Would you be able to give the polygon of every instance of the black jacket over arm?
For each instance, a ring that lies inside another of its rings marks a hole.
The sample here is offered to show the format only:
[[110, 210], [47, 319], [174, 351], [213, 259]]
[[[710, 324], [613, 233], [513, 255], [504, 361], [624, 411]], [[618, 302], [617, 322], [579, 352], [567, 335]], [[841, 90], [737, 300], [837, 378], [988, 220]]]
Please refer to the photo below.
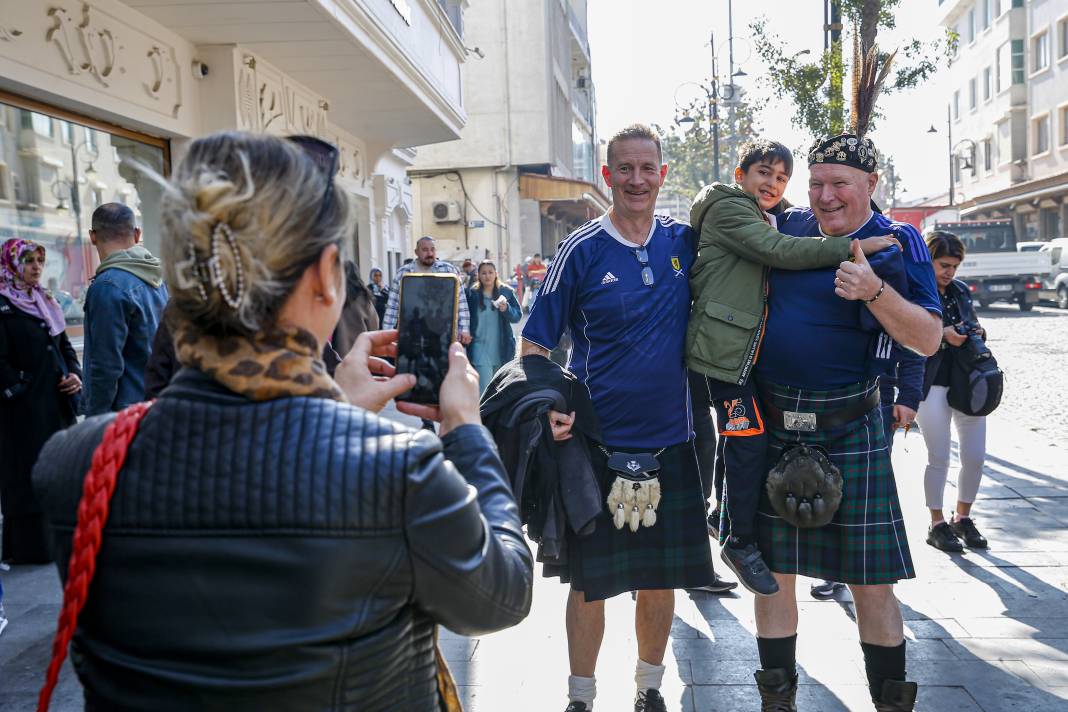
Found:
[[[532, 562], [500, 460], [485, 428], [463, 425], [439, 440], [427, 431], [413, 431], [345, 403], [300, 397], [254, 403], [223, 388], [198, 371], [182, 369], [145, 417], [119, 478], [92, 586], [74, 641], [72, 659], [85, 688], [88, 709], [189, 710], [438, 710], [433, 632], [438, 622], [462, 634], [481, 634], [516, 624], [526, 616], [531, 602]], [[111, 415], [92, 418], [49, 440], [34, 473], [34, 484], [55, 528], [59, 572], [65, 578], [83, 476]]]

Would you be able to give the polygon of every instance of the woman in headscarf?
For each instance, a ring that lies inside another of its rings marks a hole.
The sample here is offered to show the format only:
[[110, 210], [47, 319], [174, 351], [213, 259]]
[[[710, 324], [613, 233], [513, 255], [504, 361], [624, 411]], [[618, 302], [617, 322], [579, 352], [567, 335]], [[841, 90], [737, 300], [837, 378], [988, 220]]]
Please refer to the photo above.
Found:
[[41, 285], [46, 256], [45, 247], [27, 240], [9, 239], [0, 248], [0, 501], [3, 517], [2, 560], [15, 564], [46, 563], [52, 559], [43, 512], [31, 487], [31, 470], [44, 443], [53, 433], [74, 423], [77, 410], [76, 398], [81, 389], [81, 371], [77, 356], [65, 332], [65, 322], [60, 305]]

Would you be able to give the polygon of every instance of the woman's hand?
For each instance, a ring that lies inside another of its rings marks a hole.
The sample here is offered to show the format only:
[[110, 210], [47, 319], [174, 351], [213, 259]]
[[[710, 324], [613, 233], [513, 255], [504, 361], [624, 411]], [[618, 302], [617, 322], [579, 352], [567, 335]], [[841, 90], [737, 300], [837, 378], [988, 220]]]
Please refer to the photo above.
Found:
[[68, 375], [60, 380], [58, 384], [58, 389], [62, 395], [74, 395], [81, 391], [82, 385], [80, 378], [75, 373], [69, 373]]
[[966, 335], [959, 334], [953, 326], [946, 326], [943, 330], [943, 339], [952, 346], [957, 347], [961, 346], [967, 339]]
[[554, 441], [564, 441], [572, 438], [571, 430], [574, 423], [575, 415], [575, 410], [568, 414], [558, 412], [554, 410], [549, 410], [549, 421]]
[[397, 403], [397, 408], [400, 412], [429, 420], [440, 422], [439, 437], [464, 424], [481, 424], [479, 408], [480, 391], [478, 374], [468, 361], [465, 350], [461, 345], [454, 343], [449, 348], [449, 368], [439, 392], [439, 406], [433, 406], [403, 402]]
[[351, 403], [375, 413], [380, 412], [391, 400], [412, 388], [416, 382], [416, 377], [411, 374], [395, 375], [395, 368], [381, 357], [396, 357], [397, 352], [396, 339], [398, 334], [396, 330], [367, 331], [359, 335], [353, 347], [337, 367], [334, 378]]

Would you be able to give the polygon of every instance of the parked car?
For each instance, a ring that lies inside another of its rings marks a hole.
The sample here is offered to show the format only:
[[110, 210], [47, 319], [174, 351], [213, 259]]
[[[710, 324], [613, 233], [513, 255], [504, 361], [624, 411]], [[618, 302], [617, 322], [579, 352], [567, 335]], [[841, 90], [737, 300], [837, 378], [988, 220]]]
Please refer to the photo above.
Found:
[[1012, 220], [1006, 219], [992, 220], [944, 222], [936, 223], [935, 228], [955, 233], [963, 242], [966, 248], [966, 255], [957, 272], [957, 277], [967, 283], [978, 306], [984, 308], [997, 301], [1005, 301], [1017, 304], [1021, 311], [1029, 311], [1038, 300], [1043, 278], [1051, 270], [1050, 260], [1033, 251], [1018, 251]]
[[1016, 244], [1019, 252], [1038, 252], [1049, 257], [1051, 265], [1050, 271], [1041, 275], [1041, 288], [1039, 292], [1039, 300], [1053, 302], [1061, 309], [1068, 309], [1068, 238], [1056, 238], [1047, 242], [1024, 242]]

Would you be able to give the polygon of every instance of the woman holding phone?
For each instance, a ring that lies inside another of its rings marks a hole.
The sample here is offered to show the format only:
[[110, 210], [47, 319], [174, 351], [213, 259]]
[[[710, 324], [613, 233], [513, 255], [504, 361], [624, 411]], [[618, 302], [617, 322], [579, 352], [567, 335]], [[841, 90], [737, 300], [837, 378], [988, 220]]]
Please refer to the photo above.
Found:
[[515, 336], [510, 325], [520, 321], [522, 314], [518, 300], [513, 290], [499, 280], [495, 264], [489, 260], [484, 260], [479, 264], [477, 276], [478, 284], [467, 291], [467, 296], [471, 319], [472, 342], [467, 347], [470, 361], [478, 373], [483, 393], [499, 367], [514, 357], [516, 348]]

